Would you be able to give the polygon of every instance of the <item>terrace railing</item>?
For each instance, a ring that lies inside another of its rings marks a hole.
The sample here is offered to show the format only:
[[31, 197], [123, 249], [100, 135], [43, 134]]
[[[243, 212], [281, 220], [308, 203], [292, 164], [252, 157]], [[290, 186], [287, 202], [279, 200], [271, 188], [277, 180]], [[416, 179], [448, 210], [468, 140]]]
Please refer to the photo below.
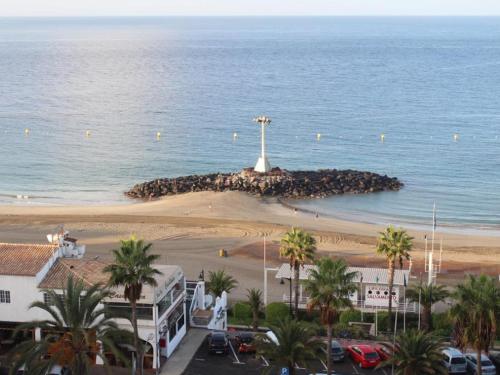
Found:
[[[407, 313], [416, 313], [419, 311], [418, 304], [419, 303], [406, 301], [407, 302], [400, 302], [396, 304], [393, 304], [393, 311], [397, 310], [401, 312], [406, 310]], [[388, 310], [388, 307], [380, 306], [374, 306], [367, 304], [365, 300], [358, 300], [353, 302], [353, 307], [364, 311], [369, 312], [377, 310], [380, 311], [384, 311]], [[307, 296], [299, 297], [299, 308], [303, 309], [307, 308], [307, 306], [309, 299]], [[284, 294], [282, 299], [284, 303], [290, 303], [290, 297], [288, 294]], [[292, 296], [292, 305], [295, 300], [294, 296]]]

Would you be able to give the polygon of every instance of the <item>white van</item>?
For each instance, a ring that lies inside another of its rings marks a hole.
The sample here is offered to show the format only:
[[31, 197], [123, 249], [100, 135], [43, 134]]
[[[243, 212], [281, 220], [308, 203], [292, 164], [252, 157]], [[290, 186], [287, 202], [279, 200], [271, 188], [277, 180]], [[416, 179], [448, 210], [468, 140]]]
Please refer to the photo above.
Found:
[[453, 347], [449, 347], [443, 350], [444, 362], [447, 369], [450, 374], [465, 374], [467, 371], [467, 363], [465, 357], [461, 351]]

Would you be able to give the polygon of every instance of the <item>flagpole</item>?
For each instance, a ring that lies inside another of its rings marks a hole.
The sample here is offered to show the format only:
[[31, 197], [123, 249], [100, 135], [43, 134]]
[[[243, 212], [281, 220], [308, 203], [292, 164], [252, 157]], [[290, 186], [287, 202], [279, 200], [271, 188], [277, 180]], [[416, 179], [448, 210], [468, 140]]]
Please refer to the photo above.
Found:
[[421, 326], [421, 299], [422, 281], [422, 272], [420, 272], [420, 279], [419, 290], [418, 307], [419, 308], [418, 313], [418, 330], [420, 330]]
[[407, 284], [405, 275], [403, 275], [404, 277], [404, 287], [403, 291], [404, 295], [403, 297], [404, 301], [403, 321], [403, 332], [406, 332], [406, 310], [407, 306], [406, 297], [406, 290]]
[[433, 282], [433, 274], [434, 270], [433, 261], [434, 244], [435, 240], [436, 222], [436, 206], [434, 201], [433, 208], [433, 215], [432, 234], [431, 247], [431, 251], [428, 257], [429, 266], [428, 267], [428, 285], [431, 285]]
[[[395, 352], [395, 348], [396, 334], [397, 328], [398, 312], [399, 308], [397, 306], [396, 310], [395, 319], [394, 329], [393, 342], [393, 347], [392, 354], [394, 357]], [[392, 363], [391, 375], [394, 375], [394, 360]], [[392, 296], [389, 297], [392, 298]]]
[[360, 296], [359, 296], [361, 315], [361, 322], [365, 321], [363, 319], [363, 276], [361, 276], [360, 281]]

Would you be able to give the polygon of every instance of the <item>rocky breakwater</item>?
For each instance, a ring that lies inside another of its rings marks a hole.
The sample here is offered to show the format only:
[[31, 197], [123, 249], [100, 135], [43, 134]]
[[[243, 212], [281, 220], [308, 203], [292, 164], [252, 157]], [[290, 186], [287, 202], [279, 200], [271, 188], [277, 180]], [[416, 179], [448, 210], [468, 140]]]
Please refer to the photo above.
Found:
[[396, 178], [374, 173], [351, 170], [340, 170], [332, 169], [313, 171], [290, 171], [274, 168], [271, 172], [264, 174], [254, 172], [252, 168], [247, 168], [238, 173], [196, 175], [173, 178], [164, 178], [138, 184], [125, 193], [129, 198], [150, 199], [189, 192], [212, 191], [218, 192], [229, 191], [240, 191], [259, 196], [272, 196], [284, 198], [318, 198], [342, 194], [360, 194], [384, 191], [397, 191], [404, 185]]

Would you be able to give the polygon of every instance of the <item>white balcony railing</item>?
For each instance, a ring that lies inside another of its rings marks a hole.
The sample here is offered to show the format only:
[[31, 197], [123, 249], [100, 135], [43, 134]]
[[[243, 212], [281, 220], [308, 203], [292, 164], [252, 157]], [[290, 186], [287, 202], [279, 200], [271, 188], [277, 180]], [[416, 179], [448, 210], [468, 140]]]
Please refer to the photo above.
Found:
[[[406, 305], [403, 301], [393, 305], [393, 311], [397, 310], [400, 311], [405, 311], [408, 313], [415, 313], [419, 311], [418, 307], [418, 303], [406, 301]], [[353, 302], [353, 307], [357, 309], [361, 309], [365, 311], [373, 311], [377, 310], [382, 311], [389, 309], [387, 307], [367, 305], [364, 300], [358, 300]], [[309, 297], [303, 296], [299, 298], [299, 308], [303, 309], [307, 308]], [[284, 303], [290, 303], [290, 297], [288, 294], [284, 294], [282, 299]], [[292, 305], [295, 300], [294, 296], [292, 296]]]

